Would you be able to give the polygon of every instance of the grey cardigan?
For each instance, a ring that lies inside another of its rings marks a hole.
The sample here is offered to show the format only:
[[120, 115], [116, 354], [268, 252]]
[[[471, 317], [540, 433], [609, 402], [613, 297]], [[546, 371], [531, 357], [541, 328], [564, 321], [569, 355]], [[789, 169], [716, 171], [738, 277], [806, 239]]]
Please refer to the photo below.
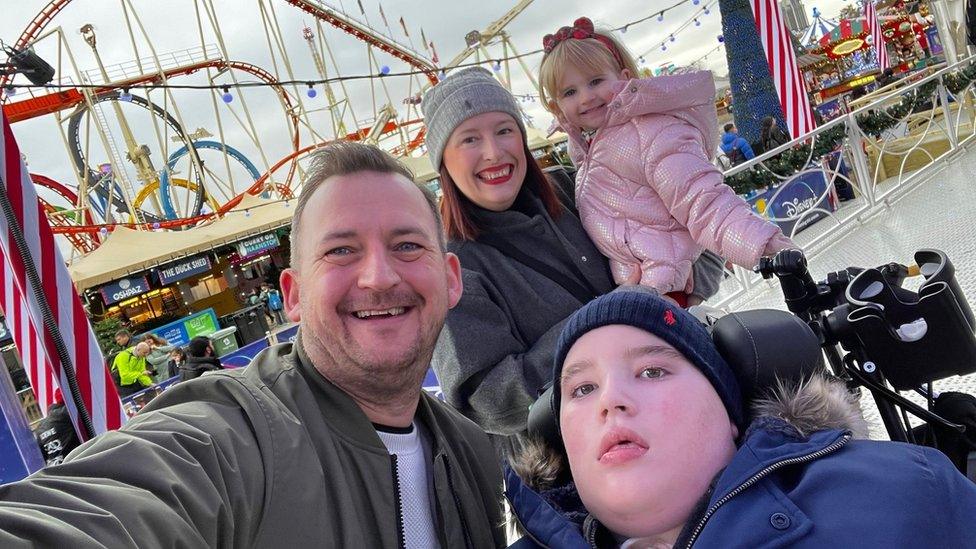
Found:
[[[526, 427], [528, 408], [551, 376], [553, 352], [557, 338], [567, 318], [584, 303], [553, 280], [502, 253], [491, 245], [476, 241], [451, 241], [448, 248], [459, 256], [463, 271], [464, 292], [458, 305], [450, 312], [437, 344], [432, 363], [447, 402], [477, 423], [491, 435], [512, 435], [522, 433]], [[613, 290], [614, 286], [606, 261], [587, 236], [578, 218], [568, 208], [556, 221], [549, 216], [539, 199], [524, 189], [513, 208], [503, 212], [477, 211], [476, 220], [484, 233], [505, 241], [520, 251], [573, 278], [585, 277], [586, 284], [599, 295]], [[716, 291], [721, 278], [723, 261], [715, 256], [703, 257], [695, 266], [695, 287], [708, 297]], [[578, 271], [569, 265], [571, 260]]]

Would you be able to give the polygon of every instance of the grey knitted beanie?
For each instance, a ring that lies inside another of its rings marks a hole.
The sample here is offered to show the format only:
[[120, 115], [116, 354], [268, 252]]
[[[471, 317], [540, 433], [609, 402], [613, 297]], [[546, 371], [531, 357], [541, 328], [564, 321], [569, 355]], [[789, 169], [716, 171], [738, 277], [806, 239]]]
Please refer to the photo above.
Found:
[[521, 112], [514, 97], [494, 78], [491, 72], [482, 67], [469, 67], [449, 75], [426, 93], [421, 104], [427, 130], [426, 141], [429, 156], [435, 171], [440, 169], [444, 150], [450, 136], [458, 125], [471, 117], [488, 112], [503, 112], [511, 115], [517, 122], [524, 138], [526, 134]]

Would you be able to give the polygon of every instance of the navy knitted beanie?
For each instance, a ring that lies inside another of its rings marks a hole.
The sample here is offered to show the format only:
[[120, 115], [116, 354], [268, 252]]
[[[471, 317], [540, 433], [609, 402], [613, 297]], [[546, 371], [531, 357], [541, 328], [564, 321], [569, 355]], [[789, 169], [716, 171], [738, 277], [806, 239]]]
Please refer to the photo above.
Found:
[[558, 340], [554, 359], [552, 404], [554, 416], [558, 425], [561, 396], [560, 379], [564, 361], [574, 343], [584, 334], [599, 327], [614, 325], [628, 325], [642, 329], [660, 338], [673, 347], [701, 371], [709, 381], [724, 404], [731, 420], [742, 429], [745, 415], [739, 385], [732, 370], [717, 350], [704, 324], [685, 310], [652, 292], [636, 289], [632, 291], [615, 291], [591, 301], [572, 315], [563, 329]]

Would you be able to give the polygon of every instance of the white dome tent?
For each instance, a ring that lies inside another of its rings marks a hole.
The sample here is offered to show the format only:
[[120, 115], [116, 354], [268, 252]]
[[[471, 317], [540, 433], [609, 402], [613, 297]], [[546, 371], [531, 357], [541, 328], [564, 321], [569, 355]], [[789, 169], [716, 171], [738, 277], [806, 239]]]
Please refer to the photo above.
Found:
[[838, 23], [836, 20], [823, 17], [818, 8], [813, 8], [813, 20], [811, 24], [802, 34], [800, 38], [801, 47], [809, 49], [817, 45], [822, 37], [831, 33], [834, 29], [838, 27]]

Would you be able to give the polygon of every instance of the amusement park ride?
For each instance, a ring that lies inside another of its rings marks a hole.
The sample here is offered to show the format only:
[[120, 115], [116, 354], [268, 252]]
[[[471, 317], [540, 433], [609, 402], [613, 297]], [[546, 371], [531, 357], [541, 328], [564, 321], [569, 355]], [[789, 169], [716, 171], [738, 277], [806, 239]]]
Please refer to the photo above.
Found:
[[[186, 17], [180, 22], [200, 43], [187, 51], [157, 52], [151, 31], [132, 0], [121, 0], [118, 21], [110, 32], [85, 23], [77, 32], [83, 45], [58, 24], [59, 15], [72, 0], [51, 0], [32, 20], [8, 52], [30, 52], [43, 45], [57, 53], [51, 64], [58, 68], [55, 85], [41, 93], [13, 94], [12, 75], [0, 75], [0, 96], [5, 115], [14, 124], [42, 117], [54, 117], [76, 180], [70, 182], [31, 172], [33, 183], [46, 189], [42, 201], [55, 232], [68, 239], [75, 255], [94, 251], [118, 226], [155, 231], [185, 231], [211, 223], [237, 207], [248, 195], [284, 201], [298, 194], [304, 160], [311, 151], [335, 139], [360, 140], [376, 143], [397, 156], [409, 156], [423, 146], [425, 131], [418, 107], [422, 94], [450, 69], [470, 60], [490, 62], [502, 83], [511, 86], [510, 59], [516, 60], [529, 78], [535, 80], [503, 29], [533, 1], [522, 0], [485, 29], [465, 35], [466, 48], [442, 66], [432, 44], [423, 39], [425, 55], [393, 38], [381, 8], [386, 34], [370, 26], [364, 10], [360, 19], [339, 7], [317, 0], [257, 0], [257, 6], [265, 35], [270, 68], [234, 57], [212, 0], [191, 0], [193, 18]], [[370, 78], [343, 78], [333, 46], [335, 29], [365, 45]], [[384, 77], [397, 74], [382, 60], [396, 64], [409, 79], [407, 98], [395, 101]], [[278, 11], [295, 8], [311, 19], [303, 28], [283, 30]], [[131, 51], [130, 61], [114, 65], [103, 63], [101, 55], [110, 50], [116, 59], [121, 47]], [[312, 67], [316, 82], [304, 82], [294, 66], [302, 63]], [[258, 121], [274, 115], [278, 130], [271, 136]], [[93, 70], [80, 70], [78, 49], [96, 64]], [[367, 97], [372, 101], [371, 117], [357, 116]], [[299, 53], [296, 34], [306, 43], [307, 52]], [[501, 46], [501, 55], [492, 56], [489, 49]], [[325, 123], [312, 122], [316, 116], [327, 116]]]

